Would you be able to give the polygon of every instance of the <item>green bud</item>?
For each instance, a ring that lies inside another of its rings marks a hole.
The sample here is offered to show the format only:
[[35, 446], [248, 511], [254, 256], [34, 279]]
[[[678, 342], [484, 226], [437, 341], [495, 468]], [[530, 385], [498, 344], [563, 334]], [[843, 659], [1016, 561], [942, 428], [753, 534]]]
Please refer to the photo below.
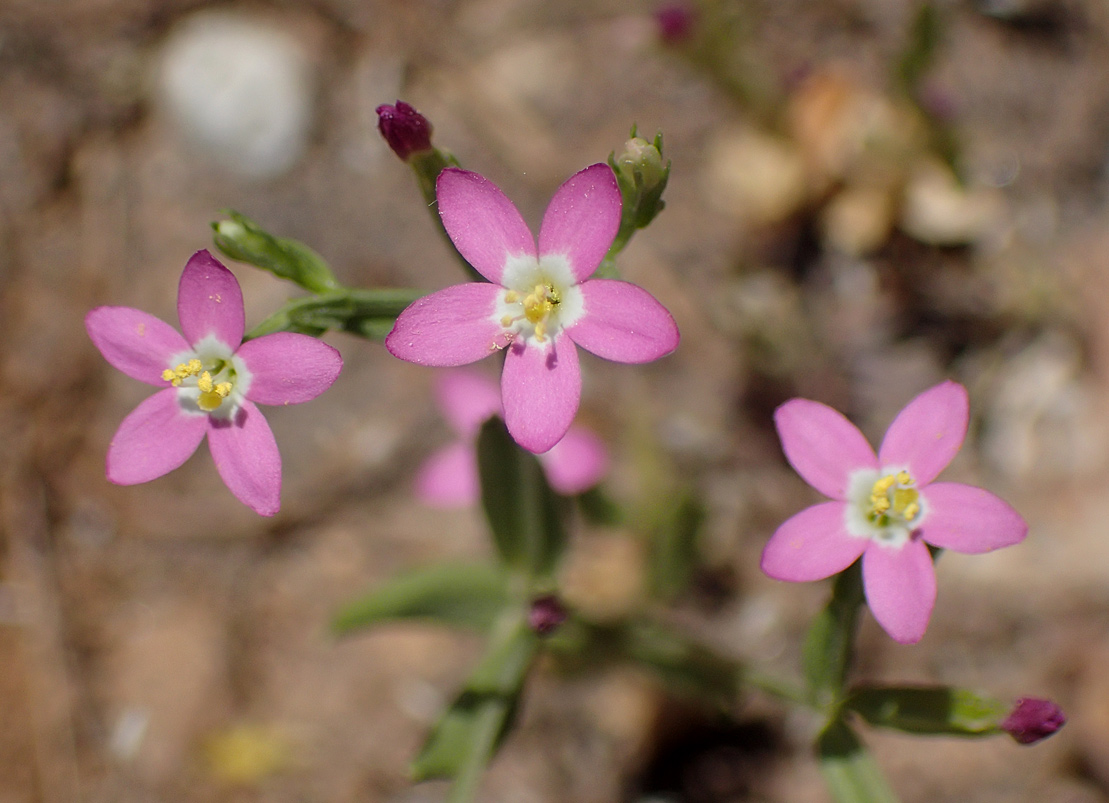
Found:
[[620, 228], [608, 256], [612, 257], [624, 247], [635, 231], [648, 226], [664, 207], [662, 196], [669, 178], [670, 162], [662, 157], [662, 132], [655, 135], [653, 142], [638, 136], [634, 126], [630, 138], [625, 142], [624, 150], [618, 157], [614, 154], [609, 156], [609, 164], [615, 174], [622, 197], [623, 207]]
[[212, 222], [215, 243], [221, 252], [230, 258], [251, 264], [271, 272], [281, 278], [289, 280], [312, 292], [318, 293], [337, 289], [339, 286], [325, 260], [305, 245], [295, 240], [275, 237], [264, 230], [252, 220], [232, 210], [226, 210], [229, 220]]

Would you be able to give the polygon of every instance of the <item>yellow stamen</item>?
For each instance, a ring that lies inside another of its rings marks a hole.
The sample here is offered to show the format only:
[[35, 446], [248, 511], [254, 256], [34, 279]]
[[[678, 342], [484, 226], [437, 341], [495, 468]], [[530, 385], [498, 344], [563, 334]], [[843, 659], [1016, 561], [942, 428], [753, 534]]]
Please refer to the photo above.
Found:
[[519, 295], [516, 291], [508, 290], [505, 294], [504, 299], [505, 303], [516, 303], [519, 299]]
[[210, 374], [208, 371], [204, 371], [198, 378], [197, 385], [202, 393], [211, 393], [213, 390], [213, 382]]
[[920, 510], [920, 505], [916, 502], [912, 502], [905, 507], [903, 515], [907, 521], [911, 521], [916, 518]]
[[902, 470], [896, 475], [896, 479], [897, 483], [904, 486], [911, 485], [913, 481], [911, 475], [906, 471]]

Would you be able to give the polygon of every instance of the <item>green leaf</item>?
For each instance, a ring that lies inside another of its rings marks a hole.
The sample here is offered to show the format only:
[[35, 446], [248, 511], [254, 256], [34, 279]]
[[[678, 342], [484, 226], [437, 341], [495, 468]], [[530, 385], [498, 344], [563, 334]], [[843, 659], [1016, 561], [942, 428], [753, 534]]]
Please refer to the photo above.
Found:
[[498, 622], [484, 656], [453, 703], [437, 723], [410, 769], [415, 781], [436, 778], [455, 778], [449, 799], [456, 802], [471, 800], [483, 771], [510, 729], [528, 671], [538, 650], [538, 638], [528, 627], [519, 610], [514, 608], [507, 612]]
[[817, 741], [817, 749], [821, 770], [828, 788], [837, 803], [898, 803], [898, 799], [886, 781], [877, 764], [852, 730], [842, 720], [835, 720], [822, 732]]
[[685, 590], [692, 579], [698, 560], [698, 538], [705, 515], [704, 506], [689, 492], [682, 494], [664, 511], [658, 524], [650, 534], [648, 571], [650, 586], [655, 596], [665, 600], [672, 599]]
[[1000, 722], [1008, 715], [1010, 707], [1003, 702], [968, 690], [948, 687], [897, 687], [867, 686], [855, 689], [844, 702], [844, 708], [854, 711], [871, 725], [890, 728], [912, 733], [972, 736], [983, 736], [997, 734]]
[[913, 20], [905, 50], [896, 64], [896, 79], [902, 90], [911, 96], [915, 94], [921, 81], [934, 62], [942, 37], [942, 22], [939, 10], [934, 2], [925, 2], [920, 7]]
[[832, 598], [810, 627], [803, 648], [803, 664], [805, 677], [814, 703], [828, 709], [841, 697], [853, 654], [853, 646], [859, 611], [864, 599], [860, 561], [853, 565], [839, 574], [834, 582]]
[[407, 289], [339, 289], [304, 298], [294, 299], [252, 329], [244, 339], [250, 339], [275, 332], [286, 331], [318, 336], [329, 330], [342, 331], [375, 340], [382, 340], [391, 329], [401, 311], [423, 294], [418, 291]]
[[312, 292], [323, 292], [340, 287], [325, 260], [306, 245], [295, 240], [276, 237], [263, 230], [256, 222], [233, 210], [225, 210], [230, 220], [212, 222], [214, 241], [220, 251], [230, 258], [249, 263], [269, 271], [281, 278], [289, 280]]
[[508, 603], [507, 578], [502, 568], [487, 564], [441, 564], [413, 570], [391, 579], [345, 607], [334, 619], [332, 627], [339, 634], [399, 619], [424, 619], [449, 625], [469, 627], [484, 631], [488, 630], [499, 613]]
[[563, 522], [569, 511], [568, 502], [551, 489], [536, 457], [516, 444], [499, 418], [492, 418], [482, 426], [477, 445], [483, 507], [493, 534], [496, 547], [503, 561], [512, 568], [521, 570], [533, 578], [550, 579], [566, 547], [566, 532]]

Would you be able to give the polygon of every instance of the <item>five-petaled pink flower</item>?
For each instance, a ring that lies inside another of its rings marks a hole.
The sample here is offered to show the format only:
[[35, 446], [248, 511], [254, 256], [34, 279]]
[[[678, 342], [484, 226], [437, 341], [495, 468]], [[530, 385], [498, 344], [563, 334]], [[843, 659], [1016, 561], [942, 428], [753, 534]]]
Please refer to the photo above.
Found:
[[97, 307], [86, 316], [86, 327], [91, 339], [109, 363], [131, 377], [162, 389], [144, 401], [124, 419], [108, 447], [106, 477], [115, 484], [130, 485], [155, 479], [184, 464], [207, 434], [209, 447], [220, 476], [235, 496], [261, 515], [274, 516], [280, 505], [281, 459], [273, 434], [255, 403], [277, 405], [299, 403], [315, 398], [334, 383], [343, 364], [338, 351], [312, 337], [291, 333], [275, 333], [242, 343], [245, 319], [242, 291], [233, 274], [203, 249], [190, 257], [179, 282], [177, 309], [183, 335], [161, 320], [140, 310], [124, 307]]
[[[416, 476], [416, 493], [424, 503], [437, 507], [463, 507], [475, 504], [481, 496], [475, 442], [482, 424], [492, 416], [503, 415], [500, 394], [495, 384], [481, 375], [465, 369], [457, 369], [443, 373], [435, 387], [440, 407], [460, 439], [435, 453], [423, 465]], [[565, 436], [547, 452], [538, 456], [552, 489], [563, 495], [580, 494], [596, 485], [608, 470], [608, 453], [602, 441], [594, 433], [580, 426], [571, 426]]]
[[1020, 542], [1026, 536], [1027, 524], [1008, 504], [983, 489], [963, 484], [933, 481], [955, 456], [965, 437], [970, 413], [966, 388], [948, 380], [920, 394], [899, 413], [887, 431], [877, 456], [860, 431], [836, 410], [812, 400], [794, 399], [777, 408], [775, 421], [787, 460], [808, 484], [834, 501], [814, 505], [793, 516], [778, 528], [763, 551], [761, 567], [768, 576], [789, 582], [824, 579], [845, 569], [861, 556], [866, 599], [878, 623], [899, 643], [916, 643], [924, 635], [936, 597], [936, 579], [928, 544], [965, 553], [981, 553]]
[[437, 198], [443, 225], [458, 251], [488, 281], [448, 287], [416, 301], [400, 315], [385, 344], [396, 357], [420, 364], [444, 367], [468, 364], [507, 348], [501, 387], [506, 426], [518, 444], [536, 453], [548, 451], [566, 434], [580, 403], [581, 377], [576, 345], [606, 359], [627, 363], [646, 363], [672, 352], [679, 342], [678, 330], [668, 311], [645, 290], [625, 281], [589, 278], [604, 258], [618, 231], [623, 206], [614, 174], [606, 164], [594, 164], [571, 177], [558, 189], [544, 215], [537, 244], [515, 205], [493, 184], [479, 174], [455, 168], [444, 169], [437, 179]]

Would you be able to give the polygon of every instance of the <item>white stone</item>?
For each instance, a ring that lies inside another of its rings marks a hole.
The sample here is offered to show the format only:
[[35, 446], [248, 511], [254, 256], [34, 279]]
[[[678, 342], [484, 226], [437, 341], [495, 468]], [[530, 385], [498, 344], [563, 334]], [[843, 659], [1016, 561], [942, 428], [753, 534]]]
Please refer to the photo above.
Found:
[[164, 46], [158, 84], [159, 100], [188, 139], [223, 166], [247, 176], [263, 178], [279, 175], [293, 166], [305, 148], [313, 117], [313, 75], [305, 53], [289, 33], [260, 19], [227, 12], [196, 13], [175, 28]]

